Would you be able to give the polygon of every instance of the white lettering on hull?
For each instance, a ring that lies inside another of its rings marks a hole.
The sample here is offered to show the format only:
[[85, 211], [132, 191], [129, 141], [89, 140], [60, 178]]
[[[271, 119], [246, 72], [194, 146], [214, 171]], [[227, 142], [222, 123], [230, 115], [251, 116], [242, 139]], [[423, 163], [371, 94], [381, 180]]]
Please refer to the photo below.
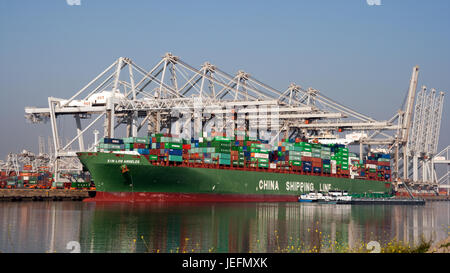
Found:
[[138, 160], [131, 160], [115, 159], [107, 159], [107, 163], [110, 164], [138, 164], [141, 162]]
[[[285, 190], [289, 192], [297, 192], [301, 193], [314, 191], [316, 190], [322, 192], [327, 192], [332, 189], [332, 188], [331, 184], [325, 184], [319, 183], [319, 189], [315, 188], [314, 183], [308, 182], [288, 181], [286, 182], [285, 183]], [[256, 190], [266, 190], [279, 191], [279, 182], [275, 180], [266, 180], [260, 179]]]
[[260, 180], [259, 183], [259, 190], [279, 190], [279, 186], [278, 181], [270, 180]]

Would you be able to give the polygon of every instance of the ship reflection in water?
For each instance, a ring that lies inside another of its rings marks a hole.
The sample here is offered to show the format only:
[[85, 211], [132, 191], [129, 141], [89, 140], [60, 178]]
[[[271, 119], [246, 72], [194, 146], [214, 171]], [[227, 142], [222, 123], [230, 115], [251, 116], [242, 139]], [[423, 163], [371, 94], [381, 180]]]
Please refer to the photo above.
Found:
[[159, 252], [163, 253], [200, 252], [204, 253], [213, 252], [304, 252], [310, 250], [332, 252], [338, 252], [348, 248], [358, 248], [362, 242], [367, 243], [374, 240], [383, 244], [395, 239], [417, 245], [423, 235], [427, 239], [442, 240], [448, 236], [449, 222], [449, 202], [429, 202], [425, 206], [353, 205], [315, 204], [301, 203], [165, 204], [102, 204], [75, 202], [4, 202], [0, 204], [0, 252], [71, 252], [66, 248], [69, 241], [80, 242], [81, 252]]

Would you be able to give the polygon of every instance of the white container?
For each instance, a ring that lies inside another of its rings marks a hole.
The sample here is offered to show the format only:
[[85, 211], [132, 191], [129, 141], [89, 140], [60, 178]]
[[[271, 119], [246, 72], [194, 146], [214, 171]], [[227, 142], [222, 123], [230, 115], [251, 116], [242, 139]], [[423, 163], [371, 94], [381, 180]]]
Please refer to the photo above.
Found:
[[301, 154], [301, 156], [310, 157], [312, 157], [312, 152], [306, 152], [302, 151]]
[[267, 154], [259, 153], [255, 153], [254, 156], [254, 158], [261, 158], [268, 159], [269, 157], [269, 155]]

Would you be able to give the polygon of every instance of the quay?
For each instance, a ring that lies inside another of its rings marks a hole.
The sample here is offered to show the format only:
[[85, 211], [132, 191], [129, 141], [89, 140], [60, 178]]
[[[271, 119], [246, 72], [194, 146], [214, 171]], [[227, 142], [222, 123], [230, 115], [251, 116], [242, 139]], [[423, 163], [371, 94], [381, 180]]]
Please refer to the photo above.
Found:
[[81, 201], [86, 198], [91, 197], [96, 193], [88, 190], [51, 189], [0, 189], [0, 201], [58, 201], [65, 201], [63, 200], [72, 201]]
[[403, 199], [395, 198], [355, 198], [350, 201], [350, 204], [376, 204], [397, 205], [425, 205], [425, 200], [423, 199], [407, 199], [401, 198]]

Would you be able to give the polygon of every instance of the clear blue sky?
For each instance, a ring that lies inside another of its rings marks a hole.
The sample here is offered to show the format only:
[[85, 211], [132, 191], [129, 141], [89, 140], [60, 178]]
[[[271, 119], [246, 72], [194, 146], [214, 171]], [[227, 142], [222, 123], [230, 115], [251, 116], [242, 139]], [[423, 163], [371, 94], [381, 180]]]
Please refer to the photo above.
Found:
[[[450, 0], [381, 0], [383, 6], [368, 6], [366, 0], [254, 1], [123, 1], [81, 0], [81, 6], [68, 6], [65, 0], [42, 1], [2, 0], [0, 4], [0, 159], [4, 159], [8, 152], [17, 152], [24, 148], [37, 151], [39, 135], [47, 136], [51, 134], [49, 125], [33, 125], [25, 122], [24, 106], [47, 106], [47, 96], [68, 98], [120, 56], [131, 58], [142, 67], [148, 68], [156, 64], [165, 52], [171, 52], [190, 64], [198, 67], [206, 60], [232, 74], [242, 69], [262, 81], [280, 90], [286, 89], [291, 82], [318, 89], [326, 95], [356, 110], [378, 119], [388, 119], [395, 113], [403, 101], [414, 64], [420, 66], [419, 84], [450, 92]], [[441, 131], [440, 148], [450, 145], [449, 102], [447, 94]], [[73, 121], [65, 127], [73, 129]]]

